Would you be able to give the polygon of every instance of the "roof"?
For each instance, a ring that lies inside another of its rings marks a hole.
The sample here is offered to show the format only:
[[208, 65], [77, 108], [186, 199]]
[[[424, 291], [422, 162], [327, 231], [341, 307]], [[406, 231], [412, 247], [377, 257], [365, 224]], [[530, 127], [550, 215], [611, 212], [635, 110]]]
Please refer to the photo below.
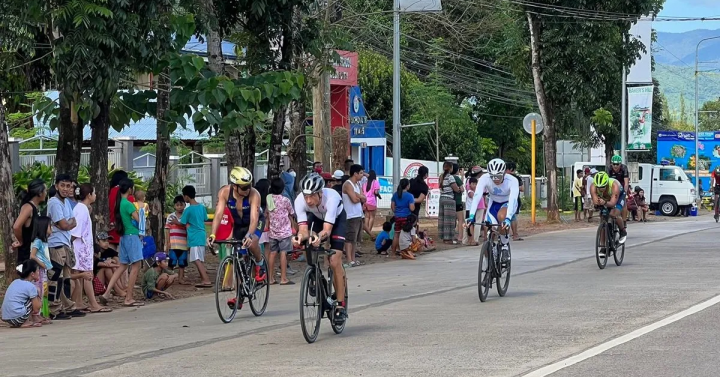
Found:
[[[118, 132], [114, 128], [110, 127], [109, 134], [110, 139], [126, 137], [141, 141], [157, 141], [157, 122], [155, 118], [149, 116], [142, 119], [137, 122], [133, 122], [122, 130]], [[194, 124], [191, 119], [186, 116], [187, 128], [178, 127], [172, 136], [179, 139], [187, 141], [203, 140], [208, 138], [207, 132], [200, 134], [194, 129]], [[88, 142], [91, 138], [91, 129], [89, 125], [86, 125], [83, 130], [83, 139]], [[47, 97], [53, 100], [57, 100], [59, 96], [59, 91], [52, 91], [44, 93]], [[48, 136], [58, 136], [58, 130], [38, 133]], [[35, 118], [36, 125], [42, 125], [44, 129], [49, 129], [48, 124], [42, 122], [37, 118]]]

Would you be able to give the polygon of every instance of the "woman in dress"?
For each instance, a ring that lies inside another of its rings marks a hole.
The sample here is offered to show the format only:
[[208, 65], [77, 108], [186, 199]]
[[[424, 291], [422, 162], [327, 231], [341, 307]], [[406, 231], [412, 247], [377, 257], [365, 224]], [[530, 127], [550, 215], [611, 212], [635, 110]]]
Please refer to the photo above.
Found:
[[112, 310], [99, 305], [95, 297], [92, 281], [93, 277], [94, 241], [92, 230], [92, 222], [90, 216], [90, 207], [95, 201], [96, 197], [94, 189], [91, 184], [86, 183], [79, 186], [75, 192], [75, 198], [77, 203], [73, 210], [73, 215], [77, 222], [77, 226], [71, 230], [71, 234], [74, 238], [73, 243], [73, 248], [76, 258], [76, 264], [73, 269], [73, 279], [75, 283], [72, 294], [74, 300], [79, 306], [83, 302], [82, 298], [83, 290], [87, 297], [89, 305], [83, 310], [94, 313], [109, 312]]
[[364, 194], [367, 200], [363, 208], [365, 216], [363, 226], [364, 230], [372, 239], [374, 242], [375, 237], [372, 233], [372, 227], [373, 229], [377, 208], [377, 201], [380, 197], [380, 187], [375, 170], [370, 170], [368, 176], [367, 183], [362, 188]]
[[440, 176], [439, 182], [440, 186], [440, 200], [438, 222], [438, 234], [445, 244], [457, 244], [456, 225], [456, 208], [455, 193], [460, 192], [460, 188], [457, 184], [454, 175], [452, 174], [453, 166], [452, 162], [446, 161], [443, 165], [443, 172]]

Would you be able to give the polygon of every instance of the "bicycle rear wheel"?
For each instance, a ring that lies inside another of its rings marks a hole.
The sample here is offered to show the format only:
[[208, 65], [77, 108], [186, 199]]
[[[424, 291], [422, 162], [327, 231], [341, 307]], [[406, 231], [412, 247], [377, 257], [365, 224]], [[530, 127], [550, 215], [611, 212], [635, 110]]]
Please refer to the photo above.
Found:
[[240, 281], [235, 263], [237, 261], [231, 256], [226, 256], [218, 267], [217, 271], [215, 289], [215, 298], [217, 311], [220, 318], [223, 323], [230, 323], [234, 318], [237, 313], [238, 309], [242, 304], [240, 292], [238, 285]]
[[610, 252], [610, 248], [608, 246], [610, 243], [609, 236], [606, 230], [607, 226], [602, 222], [598, 228], [596, 240], [596, 260], [599, 268], [602, 269], [606, 268], [608, 253]]
[[481, 302], [485, 302], [487, 299], [491, 282], [491, 259], [490, 259], [492, 243], [491, 241], [486, 241], [482, 244], [478, 270], [478, 294]]
[[[335, 334], [341, 334], [346, 326], [347, 318], [344, 319], [341, 324], [336, 324], [334, 320], [334, 313], [328, 317], [330, 321], [331, 326]], [[329, 275], [328, 290], [331, 297], [335, 300], [337, 299], [334, 293], [334, 287], [332, 279], [332, 275]], [[345, 274], [345, 306], [346, 314], [348, 311], [348, 294], [347, 277]]]
[[498, 266], [499, 273], [496, 279], [497, 290], [500, 297], [504, 297], [507, 291], [509, 284], [510, 279], [511, 263], [510, 245], [508, 243], [508, 249], [507, 253], [508, 259], [504, 268], [501, 261], [502, 255], [502, 250], [499, 251], [496, 262], [496, 266]]
[[305, 340], [309, 343], [313, 343], [317, 338], [319, 332], [320, 324], [323, 314], [323, 290], [320, 286], [316, 270], [314, 267], [308, 266], [305, 271], [302, 282], [300, 292], [300, 311], [301, 327]]
[[[257, 282], [255, 279], [256, 275], [256, 270], [255, 266], [258, 265], [253, 261], [250, 268], [250, 282], [251, 286], [249, 288], [251, 296], [249, 298], [249, 303], [252, 313], [256, 316], [260, 316], [265, 312], [269, 297], [269, 289], [268, 278], [261, 282]], [[266, 272], [267, 275], [270, 272]]]

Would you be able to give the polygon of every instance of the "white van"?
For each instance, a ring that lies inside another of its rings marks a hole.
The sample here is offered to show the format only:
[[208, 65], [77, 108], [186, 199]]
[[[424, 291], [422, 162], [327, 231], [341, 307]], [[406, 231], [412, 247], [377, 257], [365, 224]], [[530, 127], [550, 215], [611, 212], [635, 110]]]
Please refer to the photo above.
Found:
[[[682, 169], [676, 166], [666, 166], [647, 164], [629, 163], [628, 167], [630, 178], [630, 186], [633, 188], [639, 185], [645, 192], [645, 196], [651, 209], [658, 210], [665, 216], [674, 216], [688, 208], [695, 202], [695, 188], [691, 181]], [[605, 166], [600, 166], [589, 163], [578, 162], [573, 167], [573, 172], [586, 167], [595, 168], [599, 171], [606, 170]]]

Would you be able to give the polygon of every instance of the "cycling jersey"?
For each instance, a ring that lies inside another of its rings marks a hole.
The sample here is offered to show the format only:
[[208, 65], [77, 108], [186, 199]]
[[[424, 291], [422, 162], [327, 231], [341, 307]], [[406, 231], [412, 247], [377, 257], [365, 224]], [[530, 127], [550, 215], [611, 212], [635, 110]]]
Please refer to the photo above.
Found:
[[611, 167], [607, 172], [608, 176], [619, 181], [624, 188], [624, 186], [625, 178], [629, 178], [629, 175], [628, 170], [626, 165], [622, 164], [621, 164], [619, 169], [617, 172]]
[[333, 188], [323, 188], [321, 201], [320, 205], [313, 207], [308, 206], [302, 194], [295, 199], [294, 207], [297, 218], [298, 224], [303, 225], [307, 225], [313, 232], [318, 233], [322, 231], [324, 223], [334, 224], [330, 236], [331, 249], [336, 250], [343, 250], [346, 232], [346, 214], [343, 207], [342, 198]]
[[[241, 206], [238, 208], [238, 201], [235, 197], [235, 191], [231, 185], [226, 206], [230, 211], [233, 218], [233, 237], [236, 239], [241, 239], [245, 237], [249, 229], [251, 218], [251, 205], [249, 199], [249, 195], [242, 197]], [[262, 234], [264, 221], [264, 215], [262, 210], [260, 207], [257, 228], [254, 234], [259, 238]]]
[[608, 188], [605, 192], [601, 192], [596, 187], [596, 193], [597, 197], [609, 202], [612, 198], [612, 189], [616, 182], [619, 186], [620, 190], [617, 202], [615, 208], [619, 210], [622, 210], [624, 206], [626, 193], [622, 185], [618, 180], [609, 177]]
[[713, 185], [717, 188], [718, 187], [720, 187], [720, 175], [716, 174], [716, 173], [714, 170], [711, 175], [711, 176], [713, 179], [715, 184]]
[[[493, 223], [497, 223], [497, 213], [502, 207], [507, 207], [507, 219], [509, 220], [516, 212], [518, 207], [519, 185], [518, 179], [509, 174], [505, 174], [503, 182], [498, 185], [493, 182], [490, 174], [485, 174], [480, 178], [475, 192], [480, 192], [487, 191], [489, 199], [487, 220]], [[472, 204], [470, 208], [477, 208], [483, 195], [475, 195]]]

